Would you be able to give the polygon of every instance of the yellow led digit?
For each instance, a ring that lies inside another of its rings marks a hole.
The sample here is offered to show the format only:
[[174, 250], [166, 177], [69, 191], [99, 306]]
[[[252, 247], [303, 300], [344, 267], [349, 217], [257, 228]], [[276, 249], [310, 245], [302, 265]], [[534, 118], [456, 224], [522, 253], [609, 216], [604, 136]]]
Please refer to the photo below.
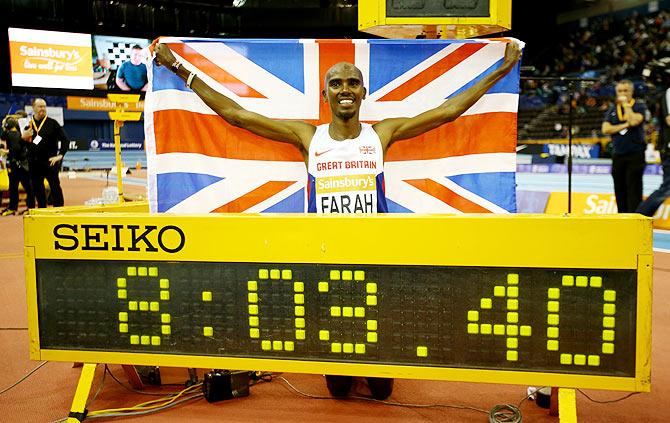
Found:
[[[505, 356], [507, 361], [518, 361], [518, 340], [517, 336], [530, 336], [530, 326], [518, 326], [519, 320], [519, 303], [518, 298], [520, 289], [519, 286], [519, 275], [515, 273], [509, 273], [506, 277], [507, 285], [494, 285], [493, 290], [493, 298], [489, 297], [480, 298], [480, 310], [468, 310], [466, 318], [466, 330], [469, 335], [485, 335], [506, 336], [506, 345], [507, 351]], [[506, 316], [506, 324], [493, 324], [485, 323], [479, 324], [482, 318], [481, 314], [486, 310], [493, 310], [493, 299], [498, 299], [495, 301], [505, 301], [507, 311]]]
[[[616, 290], [605, 290], [603, 294], [604, 304], [602, 310], [602, 332], [601, 353], [606, 354], [614, 354], [614, 331], [616, 320]], [[559, 329], [560, 317], [559, 313], [560, 307], [559, 301], [561, 288], [549, 288], [547, 296], [547, 338], [547, 351], [559, 351], [560, 340]], [[562, 275], [562, 288], [603, 288], [603, 278], [599, 276], [571, 275]], [[562, 365], [591, 366], [600, 366], [600, 355], [572, 354], [559, 354], [559, 360]]]
[[[342, 284], [352, 281], [356, 281], [355, 287], [362, 287], [356, 289], [363, 289], [363, 295], [366, 306], [331, 305], [328, 309], [329, 317], [348, 319], [364, 319], [368, 313], [369, 307], [373, 307], [377, 305], [377, 295], [378, 291], [377, 283], [365, 280], [365, 271], [361, 270], [339, 270], [333, 269], [328, 272], [329, 279], [331, 284], [341, 283]], [[330, 350], [332, 353], [361, 354], [365, 354], [366, 350], [366, 344], [362, 343], [344, 342], [334, 339], [330, 335], [330, 331], [323, 329], [319, 331], [319, 340], [324, 341], [330, 341]], [[377, 343], [377, 320], [370, 319], [365, 321], [366, 339], [368, 343]], [[322, 293], [326, 293], [330, 291], [329, 282], [318, 282], [318, 292]]]
[[[117, 296], [118, 300], [126, 300], [127, 311], [119, 312], [118, 317], [120, 333], [127, 333], [131, 330], [134, 313], [155, 313], [157, 323], [153, 334], [132, 334], [128, 338], [131, 345], [142, 345], [161, 346], [161, 336], [171, 335], [170, 314], [166, 313], [159, 314], [161, 310], [160, 300], [169, 300], [169, 279], [159, 279], [158, 267], [134, 266], [128, 266], [124, 276], [116, 278]], [[147, 278], [151, 278], [150, 282], [157, 283], [160, 289], [159, 298], [140, 300], [130, 298], [134, 287], [147, 284]]]
[[[283, 286], [292, 287], [292, 296], [294, 308], [294, 314], [291, 318], [293, 321], [293, 328], [295, 339], [301, 341], [306, 339], [305, 322], [305, 310], [304, 305], [305, 301], [304, 286], [304, 282], [298, 281], [293, 281], [293, 271], [290, 269], [258, 269], [258, 280], [247, 280], [247, 303], [249, 328], [249, 337], [253, 339], [259, 339], [265, 336], [260, 325], [260, 307], [263, 303], [263, 299], [260, 292], [261, 287], [266, 287], [266, 289], [274, 289], [271, 287], [279, 287]], [[284, 351], [293, 352], [296, 346], [294, 340], [284, 340], [261, 339], [260, 342], [260, 347], [262, 351]]]

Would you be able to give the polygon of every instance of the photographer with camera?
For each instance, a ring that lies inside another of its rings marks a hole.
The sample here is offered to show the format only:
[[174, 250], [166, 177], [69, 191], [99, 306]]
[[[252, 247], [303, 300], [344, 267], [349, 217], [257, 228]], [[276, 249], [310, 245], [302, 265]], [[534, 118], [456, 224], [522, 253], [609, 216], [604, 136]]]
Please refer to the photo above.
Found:
[[10, 115], [3, 120], [1, 138], [7, 145], [7, 149], [1, 149], [0, 153], [7, 156], [7, 160], [9, 177], [9, 206], [0, 213], [1, 216], [16, 215], [18, 210], [19, 196], [19, 192], [18, 187], [20, 182], [26, 193], [26, 204], [28, 209], [35, 208], [35, 202], [29, 170], [28, 155], [28, 146], [26, 142], [21, 139], [21, 131], [16, 117]]

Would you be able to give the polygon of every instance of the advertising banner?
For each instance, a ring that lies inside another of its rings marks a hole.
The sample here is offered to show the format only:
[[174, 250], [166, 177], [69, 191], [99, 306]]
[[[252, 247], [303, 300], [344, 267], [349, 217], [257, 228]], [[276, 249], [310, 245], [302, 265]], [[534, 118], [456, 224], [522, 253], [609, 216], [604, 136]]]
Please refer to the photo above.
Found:
[[115, 111], [118, 105], [126, 111], [144, 111], [144, 100], [134, 103], [123, 103], [119, 105], [116, 103], [111, 101], [106, 98], [95, 97], [67, 96], [67, 109], [74, 110], [103, 111]]
[[[573, 214], [597, 215], [610, 214], [616, 214], [617, 210], [616, 199], [614, 193], [572, 193], [572, 210]], [[546, 207], [545, 212], [553, 214], [567, 212], [567, 204], [568, 196], [567, 192], [552, 192], [549, 197]], [[670, 199], [661, 205], [654, 216], [653, 228], [657, 229], [670, 229]]]
[[91, 34], [60, 32], [14, 28], [8, 28], [9, 39], [12, 85], [17, 86], [74, 89], [93, 89], [93, 84], [91, 64], [92, 59], [91, 42]]

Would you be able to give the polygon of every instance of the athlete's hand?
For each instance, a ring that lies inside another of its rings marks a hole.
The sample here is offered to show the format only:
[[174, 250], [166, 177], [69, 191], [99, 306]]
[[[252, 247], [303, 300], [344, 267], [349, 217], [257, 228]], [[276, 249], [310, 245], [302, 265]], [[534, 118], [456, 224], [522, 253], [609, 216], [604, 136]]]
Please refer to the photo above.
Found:
[[518, 42], [514, 40], [507, 43], [505, 53], [504, 59], [503, 68], [507, 69], [511, 69], [520, 59], [522, 55], [522, 51], [520, 46]]
[[169, 67], [176, 61], [175, 57], [168, 47], [164, 44], [157, 44], [155, 48], [155, 54], [156, 52], [155, 60], [158, 65], [164, 65]]

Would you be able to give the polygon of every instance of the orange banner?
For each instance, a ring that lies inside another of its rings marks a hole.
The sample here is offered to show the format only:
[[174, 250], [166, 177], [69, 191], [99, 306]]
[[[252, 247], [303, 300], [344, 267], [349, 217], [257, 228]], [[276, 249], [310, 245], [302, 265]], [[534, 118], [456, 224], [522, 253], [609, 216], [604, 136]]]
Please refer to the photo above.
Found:
[[12, 73], [20, 73], [27, 74], [92, 77], [92, 52], [90, 46], [78, 46], [38, 43], [26, 41], [10, 41], [10, 55], [12, 66]]
[[125, 111], [144, 111], [144, 102], [143, 100], [136, 102], [124, 103], [117, 106], [117, 103], [111, 101], [106, 98], [100, 97], [91, 97], [69, 96], [67, 98], [67, 109], [74, 110], [106, 111], [114, 111], [120, 106]]

